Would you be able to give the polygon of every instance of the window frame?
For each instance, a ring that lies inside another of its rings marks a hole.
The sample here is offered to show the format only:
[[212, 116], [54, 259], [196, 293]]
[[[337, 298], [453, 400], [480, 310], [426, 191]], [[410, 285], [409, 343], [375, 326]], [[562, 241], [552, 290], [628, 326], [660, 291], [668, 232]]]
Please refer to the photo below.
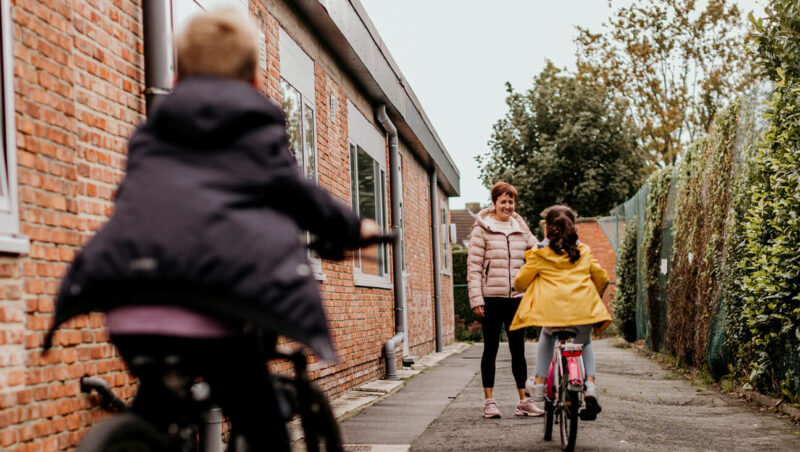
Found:
[[[314, 183], [318, 184], [319, 161], [317, 123], [318, 118], [316, 104], [315, 62], [299, 46], [284, 29], [279, 28], [279, 51], [281, 55], [280, 83], [281, 101], [284, 97], [284, 85], [288, 86], [299, 98], [300, 141], [299, 148], [299, 156], [291, 149], [294, 156], [303, 175], [310, 178]], [[322, 261], [314, 251], [308, 250], [308, 256], [313, 275], [318, 280], [322, 281], [326, 279], [322, 266]], [[306, 243], [310, 243], [313, 239], [311, 234], [306, 231], [305, 236]], [[307, 124], [307, 114], [310, 110], [311, 116], [311, 125]], [[308, 140], [310, 131], [312, 143], [309, 154]], [[309, 167], [309, 155], [313, 157], [312, 168]], [[287, 116], [287, 129], [289, 124]]]
[[30, 249], [30, 241], [28, 237], [20, 234], [19, 208], [17, 170], [16, 123], [15, 119], [14, 90], [13, 33], [11, 19], [11, 7], [10, 0], [1, 0], [0, 5], [0, 48], [2, 52], [0, 59], [0, 75], [2, 82], [0, 97], [2, 104], [2, 116], [0, 120], [0, 183], [5, 194], [0, 205], [0, 253], [17, 254], [28, 254]]
[[440, 252], [440, 270], [442, 274], [450, 276], [452, 268], [451, 262], [449, 221], [448, 223], [449, 206], [445, 199], [444, 203], [440, 197], [440, 210], [439, 214], [441, 217], [439, 228], [440, 232], [441, 247]]
[[[353, 144], [359, 148], [373, 160], [373, 167], [376, 165], [384, 173], [382, 187], [380, 173], [376, 173], [376, 196], [380, 192], [380, 199], [376, 198], [376, 207], [380, 205], [380, 215], [375, 214], [384, 220], [383, 231], [387, 231], [389, 227], [388, 204], [389, 197], [387, 188], [388, 184], [387, 145], [386, 137], [379, 130], [348, 98], [346, 102], [347, 114], [346, 118], [348, 131], [348, 158], [351, 158], [350, 167], [350, 186], [352, 191], [354, 187], [352, 154], [350, 145]], [[392, 277], [392, 269], [387, 245], [383, 244], [384, 267], [386, 270], [384, 275], [378, 276], [362, 273], [359, 268], [353, 263], [354, 273], [355, 286], [389, 289], [393, 288]], [[353, 204], [354, 209], [359, 212], [358, 204]], [[358, 198], [351, 193], [351, 201]]]
[[[359, 172], [358, 161], [358, 152], [361, 151], [372, 162], [374, 197], [375, 195], [375, 219], [383, 232], [388, 231], [388, 216], [386, 182], [387, 170], [354, 140], [350, 139], [348, 143], [348, 153], [350, 160], [350, 173], [351, 203], [354, 210], [360, 214], [360, 196], [358, 176]], [[362, 272], [361, 258], [362, 250], [357, 250], [354, 254], [353, 261], [354, 281], [356, 286], [390, 289], [392, 288], [389, 260], [389, 249], [387, 244], [377, 244], [377, 253], [380, 258], [379, 265], [379, 276]]]

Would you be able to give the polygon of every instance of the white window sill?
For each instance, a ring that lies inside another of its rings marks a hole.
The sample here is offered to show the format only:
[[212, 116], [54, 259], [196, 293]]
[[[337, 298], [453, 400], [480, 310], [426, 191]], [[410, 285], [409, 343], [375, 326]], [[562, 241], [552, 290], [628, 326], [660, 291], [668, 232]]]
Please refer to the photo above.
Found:
[[393, 286], [389, 277], [387, 276], [380, 277], [373, 275], [364, 274], [356, 270], [354, 274], [354, 282], [357, 287], [365, 287], [383, 289], [392, 289]]
[[9, 234], [0, 234], [0, 253], [14, 254], [27, 255], [30, 250], [30, 241], [28, 237], [23, 235]]

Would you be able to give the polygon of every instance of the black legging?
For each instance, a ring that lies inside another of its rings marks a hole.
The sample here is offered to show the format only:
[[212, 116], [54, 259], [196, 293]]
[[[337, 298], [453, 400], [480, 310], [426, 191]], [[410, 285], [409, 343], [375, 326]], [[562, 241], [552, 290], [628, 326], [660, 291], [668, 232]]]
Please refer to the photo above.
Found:
[[484, 388], [494, 388], [496, 356], [499, 348], [500, 332], [501, 327], [504, 323], [507, 335], [512, 362], [512, 372], [518, 389], [524, 388], [527, 375], [527, 365], [524, 353], [524, 329], [508, 331], [520, 301], [520, 298], [504, 298], [484, 297], [485, 304], [484, 309], [484, 316], [481, 320], [483, 329], [484, 349], [481, 361], [481, 374]]

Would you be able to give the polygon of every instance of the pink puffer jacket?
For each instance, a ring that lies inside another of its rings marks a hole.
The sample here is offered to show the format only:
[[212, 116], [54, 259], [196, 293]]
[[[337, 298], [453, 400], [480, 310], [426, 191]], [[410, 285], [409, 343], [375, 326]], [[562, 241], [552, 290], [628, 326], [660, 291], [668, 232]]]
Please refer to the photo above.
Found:
[[519, 214], [514, 213], [512, 217], [514, 228], [511, 233], [507, 235], [503, 232], [493, 229], [486, 218], [494, 214], [494, 207], [489, 207], [479, 212], [472, 232], [468, 250], [467, 273], [468, 290], [471, 308], [484, 305], [484, 297], [498, 297], [511, 298], [518, 294], [513, 289], [514, 277], [525, 262], [524, 252], [537, 244], [537, 239], [533, 236], [525, 222]]

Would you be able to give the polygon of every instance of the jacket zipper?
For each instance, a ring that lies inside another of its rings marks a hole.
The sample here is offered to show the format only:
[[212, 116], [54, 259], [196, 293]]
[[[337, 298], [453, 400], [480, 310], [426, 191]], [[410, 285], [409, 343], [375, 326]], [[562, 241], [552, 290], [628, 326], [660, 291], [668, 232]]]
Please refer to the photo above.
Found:
[[509, 287], [509, 291], [508, 298], [512, 297], [513, 288], [513, 284], [511, 278], [511, 264], [510, 239], [510, 234], [506, 235], [507, 241], [508, 263], [508, 273]]

